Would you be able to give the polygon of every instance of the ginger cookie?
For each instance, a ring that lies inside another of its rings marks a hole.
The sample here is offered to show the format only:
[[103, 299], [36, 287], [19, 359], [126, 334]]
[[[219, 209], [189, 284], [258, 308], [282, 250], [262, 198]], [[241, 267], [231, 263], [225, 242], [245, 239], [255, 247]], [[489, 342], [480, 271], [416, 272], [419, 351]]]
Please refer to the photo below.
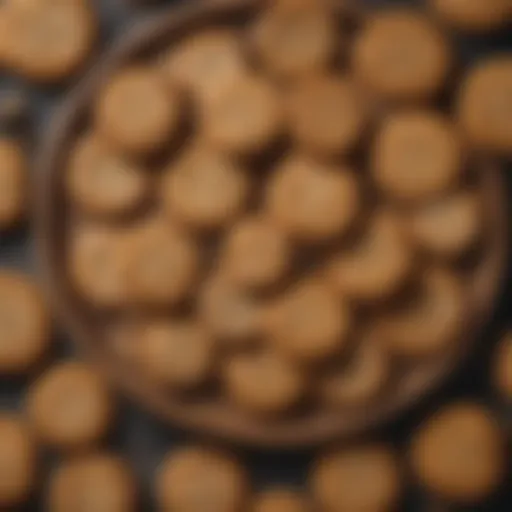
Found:
[[11, 138], [3, 137], [0, 140], [0, 229], [4, 230], [16, 226], [23, 218], [26, 215], [28, 207], [28, 181], [27, 170], [28, 164], [23, 150], [19, 142]]
[[310, 508], [308, 499], [299, 492], [292, 489], [282, 488], [274, 488], [259, 493], [255, 498], [251, 512], [308, 512]]
[[493, 369], [493, 377], [495, 386], [505, 399], [512, 401], [512, 334], [507, 333], [500, 342], [500, 344], [496, 352]]

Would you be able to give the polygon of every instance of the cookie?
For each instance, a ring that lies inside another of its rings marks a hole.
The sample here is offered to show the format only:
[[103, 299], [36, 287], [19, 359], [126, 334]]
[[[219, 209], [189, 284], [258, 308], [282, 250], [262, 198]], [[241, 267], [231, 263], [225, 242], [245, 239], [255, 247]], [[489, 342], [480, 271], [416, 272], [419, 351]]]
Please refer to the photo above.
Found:
[[375, 333], [365, 333], [357, 342], [349, 359], [322, 374], [320, 381], [319, 392], [322, 402], [333, 408], [344, 407], [359, 407], [370, 403], [377, 399], [384, 389], [390, 377], [391, 369], [391, 360], [381, 347]]
[[27, 426], [22, 420], [15, 415], [2, 411], [0, 417], [0, 507], [10, 510], [27, 500], [35, 487], [37, 468], [37, 456], [35, 444]]
[[506, 449], [502, 434], [496, 420], [488, 410], [476, 404], [460, 402], [445, 406], [439, 410], [418, 429], [411, 442], [409, 457], [411, 466], [419, 482], [431, 492], [445, 499], [455, 502], [469, 505], [483, 500], [495, 491], [505, 476], [506, 464]]
[[208, 29], [191, 35], [177, 45], [173, 46], [165, 55], [163, 63], [163, 70], [170, 84], [177, 84], [186, 90], [190, 90], [201, 105], [220, 94], [235, 80], [246, 72], [246, 65], [242, 51], [240, 39], [236, 33], [228, 29]]
[[19, 142], [11, 138], [3, 137], [0, 140], [0, 229], [4, 230], [16, 226], [23, 218], [27, 212], [28, 181], [27, 170], [28, 165], [25, 154]]
[[337, 44], [336, 26], [333, 14], [320, 2], [312, 0], [302, 0], [296, 1], [280, 0], [267, 6], [256, 21], [251, 33], [252, 44], [261, 63], [271, 73], [287, 78], [307, 75], [326, 66], [334, 55]]
[[258, 289], [265, 288], [276, 284], [286, 273], [290, 266], [292, 254], [292, 249], [287, 238], [281, 230], [266, 218], [258, 215], [246, 218], [237, 223], [227, 235], [221, 250], [221, 265], [224, 273], [230, 281], [243, 288]]
[[249, 190], [249, 178], [247, 172], [235, 161], [223, 153], [204, 147], [196, 147], [184, 155], [177, 163], [173, 163], [166, 169], [162, 185], [163, 204], [167, 213], [173, 218], [190, 228], [204, 230], [210, 230], [225, 227], [234, 221], [244, 208]]
[[505, 399], [512, 401], [512, 334], [506, 334], [501, 341], [496, 353], [493, 370], [495, 386]]
[[356, 239], [354, 243], [340, 252], [329, 264], [327, 270], [327, 276], [331, 285], [345, 297], [364, 302], [370, 302], [388, 297], [400, 289], [410, 276], [414, 263], [414, 254], [405, 234], [400, 218], [392, 212], [384, 210], [376, 213], [360, 236]]
[[91, 134], [79, 140], [71, 154], [66, 179], [66, 188], [71, 201], [77, 205], [85, 212], [92, 215], [112, 216], [125, 214], [133, 211], [142, 204], [148, 193], [150, 180], [149, 176], [140, 164], [136, 163], [109, 149], [97, 136]]
[[287, 411], [297, 404], [302, 397], [305, 387], [304, 378], [300, 370], [278, 354], [270, 351], [262, 351], [264, 352], [235, 355], [225, 362], [224, 377], [224, 385], [227, 396], [241, 409], [255, 415], [277, 415]]
[[199, 312], [200, 318], [204, 325], [214, 337], [227, 347], [237, 347], [244, 346], [250, 343], [261, 333], [262, 323], [261, 307], [250, 295], [221, 275], [215, 275], [205, 282], [199, 293]]
[[132, 470], [124, 459], [109, 453], [93, 453], [78, 456], [61, 462], [50, 475], [46, 497], [47, 508], [53, 512], [67, 512], [74, 510], [84, 512], [135, 512], [137, 508], [137, 501], [136, 482]]
[[412, 10], [391, 8], [372, 14], [366, 24], [356, 37], [352, 58], [352, 65], [357, 78], [371, 91], [379, 97], [387, 100], [416, 101], [424, 101], [437, 94], [444, 85], [451, 67], [451, 53], [447, 42], [439, 30], [431, 23], [427, 17]]
[[438, 196], [455, 186], [462, 174], [463, 154], [462, 143], [456, 129], [448, 119], [436, 112], [420, 110], [404, 110], [388, 117], [383, 123], [376, 137], [372, 150], [372, 175], [378, 187], [388, 196], [399, 201], [417, 202]]
[[184, 231], [164, 221], [155, 219], [136, 227], [130, 237], [128, 252], [128, 293], [135, 303], [147, 306], [159, 307], [163, 306], [174, 305], [184, 300], [191, 292], [197, 277], [199, 262], [199, 252], [195, 241]]
[[270, 218], [282, 229], [299, 242], [323, 242], [344, 234], [354, 225], [360, 206], [360, 194], [358, 184], [353, 173], [347, 167], [321, 163], [305, 155], [291, 154], [277, 168], [267, 184], [265, 207]]
[[205, 105], [200, 114], [200, 130], [206, 141], [218, 150], [239, 155], [250, 155], [266, 149], [281, 133], [284, 122], [283, 108], [278, 91], [269, 81], [256, 75], [244, 75], [238, 77]]
[[463, 255], [476, 245], [483, 233], [483, 227], [484, 215], [482, 201], [477, 192], [464, 190], [442, 198], [426, 205], [411, 213], [408, 222], [408, 227], [410, 235], [415, 242], [427, 252], [438, 257], [451, 259]]
[[404, 356], [417, 357], [433, 355], [451, 348], [457, 337], [461, 332], [465, 315], [466, 304], [464, 287], [457, 276], [442, 268], [432, 267], [423, 272], [414, 296], [396, 309], [392, 307], [390, 312], [381, 321], [377, 320], [383, 344], [394, 354]]
[[269, 306], [265, 314], [264, 322], [267, 335], [274, 346], [289, 356], [305, 363], [315, 363], [329, 358], [337, 354], [344, 348], [352, 323], [352, 313], [346, 302], [330, 289], [328, 285], [319, 279], [311, 278], [297, 284]]
[[262, 492], [255, 497], [251, 512], [308, 512], [310, 509], [308, 500], [299, 492], [291, 489], [283, 488], [277, 488], [268, 490]]
[[210, 449], [198, 447], [184, 447], [168, 454], [162, 462], [158, 470], [156, 480], [156, 496], [160, 510], [167, 512], [178, 510], [182, 512], [203, 512], [208, 509], [226, 512], [238, 512], [245, 509], [249, 494], [249, 482], [245, 470], [238, 461], [229, 454]]
[[509, 0], [466, 0], [462, 2], [459, 0], [430, 0], [430, 6], [440, 19], [452, 27], [470, 32], [485, 32], [500, 28], [512, 19], [512, 7]]
[[76, 226], [69, 240], [67, 268], [67, 272], [73, 287], [78, 296], [94, 307], [99, 308], [118, 308], [124, 305], [129, 301], [128, 288], [127, 236], [126, 231], [98, 224]]
[[51, 316], [40, 290], [30, 278], [16, 271], [4, 269], [0, 273], [0, 329], [2, 334], [0, 338], [0, 374], [7, 375], [18, 375], [26, 373], [34, 369], [42, 360], [49, 350], [51, 341], [52, 327]]
[[469, 70], [461, 85], [457, 102], [457, 114], [460, 126], [467, 138], [480, 150], [502, 153], [508, 155], [512, 155], [512, 117], [509, 113], [512, 109], [512, 58], [507, 55], [493, 57], [476, 64], [473, 68]]
[[340, 450], [331, 450], [322, 456], [315, 462], [309, 479], [314, 499], [322, 510], [341, 512], [349, 512], [360, 510], [367, 512], [385, 512], [396, 509], [401, 498], [402, 486], [402, 478], [397, 457], [390, 447], [383, 445], [375, 444], [364, 446], [355, 446]]
[[181, 117], [181, 97], [177, 90], [169, 86], [156, 70], [147, 66], [138, 65], [117, 72], [103, 88], [96, 102], [95, 109], [95, 120], [98, 132], [109, 143], [119, 150], [134, 155], [143, 155], [162, 149], [178, 129]]
[[42, 83], [57, 82], [70, 77], [82, 68], [90, 56], [96, 42], [98, 27], [97, 17], [89, 2], [82, 1], [50, 0], [42, 0], [30, 2], [13, 2], [5, 7], [8, 20], [4, 43], [5, 49], [5, 57], [8, 67], [27, 79]]
[[360, 140], [367, 121], [367, 105], [358, 85], [350, 77], [328, 74], [308, 76], [297, 83], [287, 98], [291, 133], [297, 144], [307, 151], [323, 155], [336, 155], [345, 153], [353, 149]]
[[56, 365], [45, 372], [32, 386], [26, 398], [26, 409], [31, 425], [39, 439], [50, 446], [66, 450], [75, 450], [89, 447], [99, 442], [106, 434], [112, 422], [114, 406], [109, 392], [104, 382], [94, 371], [84, 364], [76, 362], [64, 362]]
[[186, 390], [199, 386], [210, 376], [215, 357], [215, 346], [212, 339], [205, 329], [196, 322], [188, 320], [161, 320], [147, 323], [143, 325], [137, 337], [136, 360], [149, 378], [159, 385], [173, 389]]

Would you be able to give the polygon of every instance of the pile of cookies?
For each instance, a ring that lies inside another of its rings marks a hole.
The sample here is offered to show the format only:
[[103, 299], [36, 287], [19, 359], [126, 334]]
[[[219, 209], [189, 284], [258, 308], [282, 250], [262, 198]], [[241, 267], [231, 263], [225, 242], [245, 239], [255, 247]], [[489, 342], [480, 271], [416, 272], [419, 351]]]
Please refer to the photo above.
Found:
[[473, 272], [485, 250], [485, 207], [478, 162], [472, 149], [511, 151], [510, 122], [494, 104], [507, 103], [512, 69], [510, 58], [496, 58], [471, 72], [451, 102], [455, 108], [441, 108], [455, 64], [447, 36], [424, 14], [404, 9], [385, 11], [363, 20], [307, 0], [267, 6], [241, 28], [223, 24], [195, 29], [170, 45], [121, 68], [103, 81], [81, 132], [71, 148], [62, 176], [66, 197], [66, 273], [80, 301], [102, 329], [102, 335], [118, 359], [154, 385], [188, 399], [200, 397], [203, 389], [227, 399], [245, 414], [276, 416], [298, 411], [303, 415], [318, 407], [366, 407], [371, 400], [388, 396], [417, 365], [456, 349], [468, 311], [467, 298]]

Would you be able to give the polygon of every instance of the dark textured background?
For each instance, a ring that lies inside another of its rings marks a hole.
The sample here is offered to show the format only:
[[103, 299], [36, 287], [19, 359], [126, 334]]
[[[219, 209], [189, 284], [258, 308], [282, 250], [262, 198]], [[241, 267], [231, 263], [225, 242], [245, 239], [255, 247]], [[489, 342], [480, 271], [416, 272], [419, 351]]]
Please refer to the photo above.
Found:
[[[427, 397], [414, 408], [392, 423], [375, 432], [368, 432], [367, 439], [387, 439], [403, 451], [414, 427], [432, 411], [454, 398], [471, 397], [491, 405], [498, 411], [512, 436], [512, 409], [504, 407], [494, 395], [488, 381], [489, 358], [496, 341], [512, 319], [512, 282], [509, 278], [493, 320], [482, 337], [479, 350], [463, 368], [434, 396]], [[155, 421], [130, 402], [121, 398], [121, 412], [118, 425], [111, 437], [111, 446], [129, 457], [143, 486], [144, 503], [141, 509], [145, 512], [153, 510], [150, 488], [155, 469], [164, 454], [178, 443], [197, 440], [192, 436], [172, 429]], [[256, 485], [289, 484], [300, 486], [304, 483], [314, 452], [291, 452], [283, 453], [254, 451], [238, 448], [237, 451], [249, 465]], [[129, 0], [93, 0], [102, 15], [103, 48], [126, 32], [135, 21], [160, 8], [139, 0], [139, 7], [130, 6]], [[29, 142], [33, 156], [37, 158], [38, 131], [46, 129], [54, 107], [71, 84], [52, 90], [41, 90], [6, 76], [0, 76], [0, 93], [13, 87], [19, 87], [27, 91], [31, 101], [31, 114], [35, 127]], [[461, 509], [435, 503], [412, 484], [401, 510], [415, 512], [434, 512], [433, 504], [437, 512], [466, 511], [512, 512], [512, 475], [500, 494], [481, 506]], [[512, 51], [512, 29], [486, 37], [458, 37], [456, 41], [462, 62], [467, 63], [495, 52]], [[0, 235], [0, 264], [34, 270], [36, 266], [35, 257], [28, 230], [7, 236]], [[0, 382], [0, 409], [19, 407], [26, 382]], [[66, 336], [61, 334], [55, 349], [60, 358], [72, 351]], [[365, 3], [373, 5], [394, 4], [422, 4], [419, 0], [366, 0]], [[31, 511], [43, 510], [39, 495], [23, 510]], [[504, 169], [509, 177], [509, 191], [512, 195], [512, 168]], [[164, 7], [180, 0], [159, 2]], [[54, 462], [49, 455], [47, 462], [48, 469]]]

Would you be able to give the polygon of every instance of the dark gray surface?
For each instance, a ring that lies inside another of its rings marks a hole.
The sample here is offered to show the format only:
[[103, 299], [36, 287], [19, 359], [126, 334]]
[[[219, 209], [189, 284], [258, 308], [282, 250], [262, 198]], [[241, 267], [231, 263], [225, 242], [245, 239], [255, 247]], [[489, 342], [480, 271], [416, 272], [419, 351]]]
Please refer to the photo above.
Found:
[[[509, 278], [506, 292], [501, 301], [493, 321], [482, 338], [479, 351], [463, 369], [435, 396], [427, 398], [413, 410], [378, 432], [368, 434], [369, 439], [377, 438], [387, 440], [395, 444], [399, 449], [405, 447], [412, 430], [431, 411], [454, 398], [473, 397], [491, 404], [502, 418], [510, 433], [512, 411], [499, 402], [490, 390], [488, 382], [488, 362], [492, 347], [511, 319], [512, 291]], [[150, 486], [155, 468], [164, 454], [179, 442], [196, 441], [194, 437], [181, 433], [161, 424], [142, 412], [137, 406], [121, 398], [122, 406], [118, 426], [111, 437], [111, 446], [123, 452], [133, 463], [136, 472], [143, 484], [144, 498], [141, 510], [148, 511], [153, 510], [150, 498]], [[283, 483], [299, 486], [304, 483], [313, 452], [291, 452], [285, 453], [249, 451], [238, 449], [239, 454], [249, 465], [255, 481], [258, 487]], [[105, 47], [113, 39], [125, 33], [135, 21], [158, 8], [143, 0], [139, 0], [139, 8], [129, 7], [128, 0], [93, 0], [102, 14], [102, 31]], [[30, 96], [32, 111], [36, 125], [30, 145], [35, 148], [38, 138], [38, 132], [47, 128], [52, 109], [67, 87], [51, 90], [35, 89], [29, 85], [3, 75], [0, 80], [0, 91], [13, 86], [26, 88]], [[34, 271], [34, 253], [27, 229], [18, 233], [0, 236], [0, 265], [24, 268]], [[467, 37], [457, 39], [462, 62], [468, 62], [492, 52], [512, 50], [512, 33], [504, 31], [491, 37]], [[0, 409], [18, 407], [25, 386], [24, 382], [0, 382]], [[461, 510], [482, 511], [512, 511], [512, 487], [509, 483], [500, 494], [484, 505]], [[402, 507], [404, 511], [423, 512], [429, 510], [430, 500], [411, 484], [409, 492]], [[60, 357], [73, 351], [65, 335], [56, 344], [55, 352]], [[41, 500], [37, 497], [25, 510], [42, 510]], [[367, 0], [368, 4], [399, 3], [391, 0]], [[512, 173], [509, 165], [509, 189], [512, 195]], [[400, 3], [410, 4], [418, 2], [404, 0]], [[48, 467], [52, 466], [52, 458], [48, 457]], [[459, 510], [447, 507], [438, 510]], [[177, 2], [167, 1], [159, 4], [171, 4]]]

